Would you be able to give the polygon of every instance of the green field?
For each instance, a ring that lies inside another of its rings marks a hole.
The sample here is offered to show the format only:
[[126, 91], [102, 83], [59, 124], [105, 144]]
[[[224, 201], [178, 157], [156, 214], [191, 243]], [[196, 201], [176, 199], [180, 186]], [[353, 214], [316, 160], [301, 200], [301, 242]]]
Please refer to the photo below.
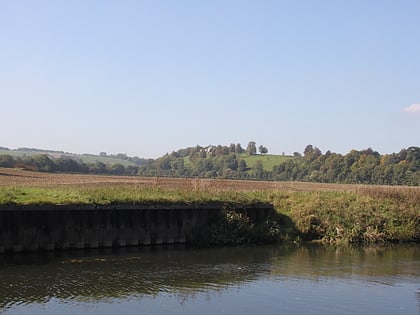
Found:
[[256, 155], [240, 154], [238, 157], [245, 160], [246, 163], [249, 168], [252, 168], [257, 162], [258, 161], [262, 161], [264, 168], [265, 171], [271, 171], [273, 170], [273, 166], [278, 165], [288, 160], [293, 158], [292, 156], [274, 155], [267, 154], [263, 155], [260, 154]]

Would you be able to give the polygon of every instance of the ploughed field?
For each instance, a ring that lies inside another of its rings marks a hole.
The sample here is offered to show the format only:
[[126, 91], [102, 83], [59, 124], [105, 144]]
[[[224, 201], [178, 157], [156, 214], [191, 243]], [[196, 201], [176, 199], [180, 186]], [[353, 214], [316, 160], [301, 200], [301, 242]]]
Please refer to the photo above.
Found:
[[414, 194], [420, 194], [420, 187], [396, 186], [370, 185], [338, 184], [298, 182], [285, 182], [242, 180], [210, 179], [184, 178], [150, 177], [130, 176], [118, 176], [79, 174], [47, 173], [29, 171], [18, 169], [0, 168], [0, 186], [37, 187], [78, 187], [99, 188], [128, 186], [140, 188], [157, 187], [167, 189], [178, 189], [183, 188], [219, 190], [238, 191], [276, 190], [285, 191], [326, 191], [367, 193], [371, 194], [389, 192], [387, 193], [404, 191]]

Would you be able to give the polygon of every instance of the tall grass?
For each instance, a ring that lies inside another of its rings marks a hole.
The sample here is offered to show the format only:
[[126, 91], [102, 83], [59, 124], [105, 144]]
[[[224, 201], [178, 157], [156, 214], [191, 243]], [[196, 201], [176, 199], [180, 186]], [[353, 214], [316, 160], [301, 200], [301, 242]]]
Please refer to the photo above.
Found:
[[319, 240], [329, 243], [372, 243], [406, 241], [420, 241], [420, 196], [402, 193], [401, 195], [385, 196], [370, 195], [363, 193], [335, 192], [296, 192], [286, 193], [280, 192], [271, 197], [276, 209], [291, 218], [300, 232], [301, 237], [306, 240]]
[[190, 187], [185, 187], [174, 189], [165, 189], [158, 186], [144, 187], [123, 186], [90, 188], [90, 187], [77, 188], [73, 187], [65, 188], [49, 188], [9, 186], [5, 187], [0, 187], [0, 205], [26, 205], [35, 204], [39, 205], [44, 204], [70, 204], [74, 205], [79, 204], [83, 205], [90, 204], [104, 205], [119, 204], [169, 203], [197, 203], [220, 202], [234, 202], [247, 204], [261, 201], [261, 192], [236, 192], [229, 190], [218, 189], [213, 187], [201, 186], [192, 183]]

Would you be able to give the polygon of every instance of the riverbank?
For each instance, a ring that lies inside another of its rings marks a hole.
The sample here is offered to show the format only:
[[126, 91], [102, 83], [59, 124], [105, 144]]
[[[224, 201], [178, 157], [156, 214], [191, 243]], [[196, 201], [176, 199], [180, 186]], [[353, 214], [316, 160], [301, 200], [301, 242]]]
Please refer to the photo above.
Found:
[[[212, 244], [236, 244], [317, 240], [328, 243], [375, 243], [398, 242], [420, 242], [420, 195], [415, 191], [409, 190], [387, 191], [334, 192], [328, 191], [300, 191], [260, 190], [244, 192], [237, 192], [221, 189], [205, 189], [195, 188], [164, 189], [157, 187], [142, 188], [130, 187], [73, 188], [44, 188], [11, 186], [13, 187], [0, 187], [0, 208], [19, 208], [26, 205], [103, 205], [122, 205], [185, 204], [199, 209], [208, 204], [218, 204], [223, 211], [218, 212], [217, 222], [211, 227], [212, 232], [208, 242]], [[277, 212], [261, 224], [257, 224], [235, 209], [258, 203], [271, 204]]]
[[[0, 209], [34, 205], [51, 205], [74, 206], [80, 205], [97, 206], [173, 205], [178, 204], [199, 209], [211, 204], [217, 204], [220, 211], [210, 229], [211, 233], [207, 241], [211, 244], [231, 244], [310, 241], [314, 240], [327, 243], [339, 243], [344, 244], [359, 243], [420, 242], [420, 187], [340, 185], [328, 184], [238, 181], [156, 178], [135, 178], [62, 174], [48, 174], [2, 169], [0, 173]], [[276, 210], [263, 222], [256, 223], [237, 209], [249, 207], [258, 204], [264, 204]]]

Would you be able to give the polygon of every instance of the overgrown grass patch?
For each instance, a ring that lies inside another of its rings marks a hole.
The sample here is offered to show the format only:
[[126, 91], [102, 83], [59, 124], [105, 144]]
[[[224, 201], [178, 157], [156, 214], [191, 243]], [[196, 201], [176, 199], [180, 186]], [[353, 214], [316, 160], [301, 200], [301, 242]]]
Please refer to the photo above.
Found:
[[292, 192], [290, 193], [279, 193], [273, 200], [275, 207], [281, 212], [291, 217], [297, 228], [305, 240], [319, 240], [330, 243], [374, 243], [404, 241], [420, 241], [420, 200], [409, 199], [404, 202], [399, 198], [376, 198], [365, 194], [344, 192]]

